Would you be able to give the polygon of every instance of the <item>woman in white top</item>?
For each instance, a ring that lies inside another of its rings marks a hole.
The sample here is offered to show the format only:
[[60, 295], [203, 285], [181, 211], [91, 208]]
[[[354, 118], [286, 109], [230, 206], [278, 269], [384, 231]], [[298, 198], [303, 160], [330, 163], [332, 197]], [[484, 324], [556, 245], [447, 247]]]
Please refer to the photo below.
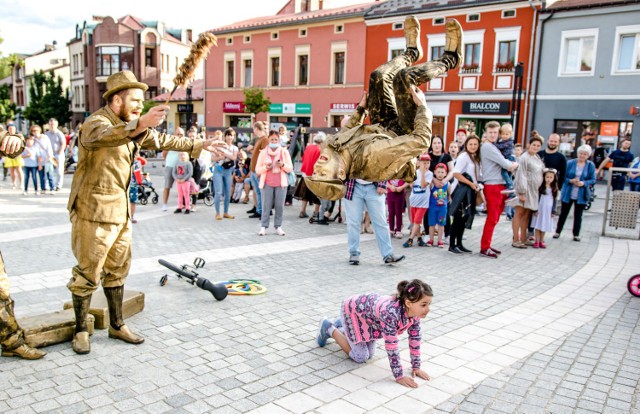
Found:
[[[216, 220], [221, 220], [224, 218], [232, 219], [235, 217], [228, 213], [229, 206], [232, 190], [232, 174], [239, 151], [237, 146], [233, 145], [236, 137], [235, 131], [231, 128], [227, 128], [224, 133], [224, 138], [227, 144], [227, 148], [221, 151], [220, 155], [214, 153], [212, 156], [213, 168], [213, 182], [215, 194], [214, 201], [215, 199]], [[224, 196], [224, 214], [220, 215], [220, 199]]]
[[452, 195], [452, 200], [449, 206], [449, 213], [453, 218], [450, 235], [450, 243], [449, 252], [454, 254], [471, 253], [471, 250], [467, 249], [462, 245], [462, 241], [465, 227], [471, 226], [475, 212], [475, 207], [476, 193], [482, 189], [479, 180], [481, 176], [480, 151], [480, 140], [474, 133], [467, 138], [465, 145], [465, 149], [457, 157], [453, 171], [453, 175], [455, 179], [451, 193]]

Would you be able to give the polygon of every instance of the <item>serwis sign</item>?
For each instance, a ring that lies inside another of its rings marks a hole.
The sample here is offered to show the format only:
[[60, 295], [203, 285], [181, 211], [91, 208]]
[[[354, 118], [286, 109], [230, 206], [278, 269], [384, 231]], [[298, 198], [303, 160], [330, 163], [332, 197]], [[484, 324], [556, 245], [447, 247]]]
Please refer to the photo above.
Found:
[[462, 110], [463, 114], [493, 114], [508, 115], [510, 112], [510, 102], [496, 101], [463, 101], [462, 106]]

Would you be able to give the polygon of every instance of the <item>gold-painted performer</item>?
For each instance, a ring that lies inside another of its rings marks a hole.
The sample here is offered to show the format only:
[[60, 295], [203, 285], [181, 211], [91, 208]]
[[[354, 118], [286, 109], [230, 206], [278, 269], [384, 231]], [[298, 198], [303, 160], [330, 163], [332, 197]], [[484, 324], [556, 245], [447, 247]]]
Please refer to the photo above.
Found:
[[[443, 56], [439, 59], [411, 66], [422, 57], [419, 22], [414, 16], [408, 16], [405, 21], [406, 51], [378, 68], [370, 76], [368, 93], [361, 101], [346, 126], [333, 136], [326, 140], [311, 177], [305, 178], [307, 186], [320, 198], [334, 200], [343, 197], [346, 189], [343, 181], [355, 178], [373, 182], [397, 179], [412, 182], [416, 175], [416, 157], [429, 149], [431, 134], [432, 115], [426, 104], [424, 93], [416, 87], [459, 66], [462, 61], [462, 28], [454, 18], [446, 21], [446, 42]], [[368, 113], [372, 125], [362, 125]]]
[[[2, 349], [2, 356], [15, 356], [31, 360], [40, 359], [47, 353], [31, 347], [25, 343], [25, 338], [24, 333], [16, 321], [14, 313], [14, 302], [10, 296], [9, 291], [9, 281], [5, 269], [4, 262], [0, 251], [0, 342]], [[20, 135], [10, 135], [7, 131], [0, 132], [0, 155], [15, 158], [23, 152], [24, 148], [24, 138]]]
[[71, 292], [76, 319], [76, 326], [72, 346], [75, 353], [84, 354], [91, 352], [86, 321], [92, 294], [101, 282], [108, 303], [110, 322], [108, 337], [134, 344], [142, 343], [144, 339], [132, 332], [124, 323], [122, 312], [124, 285], [131, 263], [131, 237], [132, 229], [128, 198], [132, 164], [141, 149], [188, 151], [192, 158], [197, 158], [203, 148], [216, 153], [218, 148], [227, 144], [209, 139], [204, 141], [158, 133], [153, 128], [163, 123], [168, 106], [162, 105], [151, 108], [146, 114], [141, 115], [147, 85], [138, 81], [131, 71], [123, 71], [111, 75], [107, 80], [107, 90], [103, 96], [107, 104], [87, 118], [79, 134], [78, 162], [72, 185], [68, 206], [72, 228], [72, 250], [78, 264], [72, 269], [72, 276], [67, 286]]

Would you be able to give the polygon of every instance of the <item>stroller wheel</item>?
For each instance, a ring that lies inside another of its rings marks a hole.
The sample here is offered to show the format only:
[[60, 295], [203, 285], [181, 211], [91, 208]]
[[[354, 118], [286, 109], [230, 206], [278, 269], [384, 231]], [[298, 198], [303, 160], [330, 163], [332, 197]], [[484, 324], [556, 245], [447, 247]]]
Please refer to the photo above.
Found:
[[627, 286], [629, 291], [632, 295], [636, 297], [640, 297], [640, 274], [639, 274], [632, 276], [628, 281]]
[[205, 205], [210, 207], [211, 206], [214, 204], [214, 200], [213, 195], [209, 194], [207, 194], [204, 198], [204, 203]]
[[590, 209], [591, 205], [591, 202], [587, 202], [587, 203], [584, 208], [585, 211]]
[[154, 196], [152, 199], [152, 203], [155, 204], [157, 204], [159, 200], [159, 197], [158, 196]]
[[142, 197], [144, 198], [140, 198], [139, 201], [141, 205], [147, 205], [148, 201], [148, 198], [146, 197]]

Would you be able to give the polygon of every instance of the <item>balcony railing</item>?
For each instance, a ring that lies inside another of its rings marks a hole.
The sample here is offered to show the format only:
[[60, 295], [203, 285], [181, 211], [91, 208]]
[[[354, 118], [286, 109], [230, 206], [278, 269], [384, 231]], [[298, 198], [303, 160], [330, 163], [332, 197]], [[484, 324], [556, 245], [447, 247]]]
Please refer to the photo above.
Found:
[[511, 73], [515, 71], [515, 67], [512, 65], [499, 65], [501, 64], [494, 66], [494, 73]]
[[460, 72], [461, 74], [480, 73], [480, 68], [476, 65], [471, 65], [467, 66], [463, 66], [460, 68]]

